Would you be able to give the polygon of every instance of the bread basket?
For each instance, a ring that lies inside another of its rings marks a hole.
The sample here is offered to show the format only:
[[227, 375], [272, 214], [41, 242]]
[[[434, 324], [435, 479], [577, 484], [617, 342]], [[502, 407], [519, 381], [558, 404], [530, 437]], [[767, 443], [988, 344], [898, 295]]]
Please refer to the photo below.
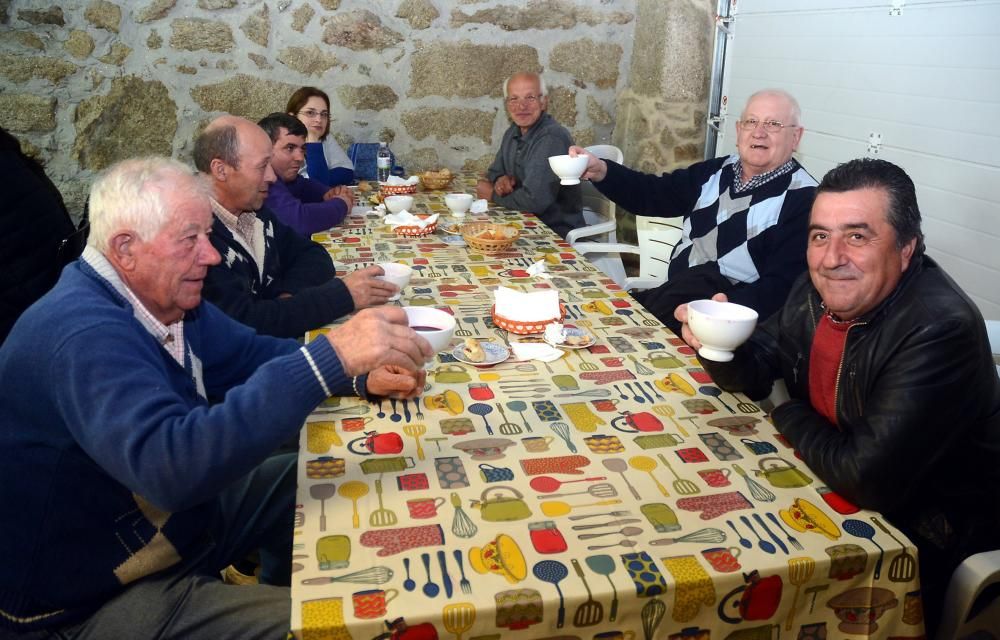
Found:
[[468, 246], [478, 251], [486, 253], [493, 253], [505, 251], [511, 248], [519, 236], [519, 229], [509, 225], [487, 222], [463, 224], [460, 231]]
[[448, 169], [443, 169], [439, 171], [426, 171], [419, 175], [422, 184], [425, 190], [442, 190], [448, 187], [454, 178], [454, 174]]
[[544, 332], [547, 325], [552, 323], [561, 321], [565, 315], [565, 305], [560, 302], [559, 309], [559, 316], [554, 318], [531, 321], [517, 321], [509, 319], [497, 314], [495, 305], [491, 307], [491, 315], [495, 325], [511, 333], [522, 335], [538, 333]]
[[379, 188], [380, 188], [380, 192], [383, 197], [393, 195], [410, 195], [416, 193], [417, 189], [417, 184], [401, 185], [391, 185], [383, 183], [380, 183]]
[[[434, 233], [437, 228], [437, 220], [435, 222], [424, 227], [420, 227], [415, 225], [410, 226], [404, 225], [393, 228], [394, 233], [398, 236], [407, 237], [423, 237]], [[429, 216], [417, 216], [420, 218], [425, 218]]]

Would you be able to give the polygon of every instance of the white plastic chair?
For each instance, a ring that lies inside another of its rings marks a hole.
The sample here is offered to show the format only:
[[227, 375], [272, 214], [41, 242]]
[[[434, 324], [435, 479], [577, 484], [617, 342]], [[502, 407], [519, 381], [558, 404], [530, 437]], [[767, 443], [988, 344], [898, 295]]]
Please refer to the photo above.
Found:
[[[565, 238], [575, 249], [580, 238], [599, 236], [601, 241], [608, 243], [617, 243], [617, 224], [615, 204], [602, 195], [589, 181], [581, 181], [583, 215], [586, 226], [571, 230]], [[620, 259], [615, 256], [592, 255], [588, 258], [598, 268], [617, 282], [625, 278], [625, 271]], [[623, 152], [615, 145], [593, 145], [585, 149], [600, 158], [614, 161], [620, 164], [623, 160]]]
[[[977, 598], [991, 585], [1000, 585], [1000, 549], [970, 556], [956, 569], [951, 578], [945, 597], [941, 622], [935, 640], [959, 640], [965, 638], [974, 638], [981, 640], [999, 637], [995, 634], [1000, 633], [1000, 598], [993, 589], [993, 601], [988, 603], [976, 603]], [[976, 615], [968, 619], [975, 603]]]
[[[994, 354], [994, 361], [998, 362], [995, 357], [1000, 354], [1000, 321], [996, 320], [987, 320], [985, 322], [992, 354]], [[1000, 373], [1000, 362], [995, 366], [999, 375]]]
[[[667, 218], [636, 216], [636, 222], [638, 245], [619, 243], [605, 243], [591, 242], [574, 245], [576, 250], [593, 261], [590, 254], [598, 254], [610, 260], [616, 260], [621, 268], [620, 278], [605, 271], [620, 286], [625, 290], [654, 288], [665, 282], [670, 259], [674, 247], [681, 239], [683, 228], [683, 217]], [[639, 277], [625, 277], [620, 257], [621, 253], [639, 254]]]

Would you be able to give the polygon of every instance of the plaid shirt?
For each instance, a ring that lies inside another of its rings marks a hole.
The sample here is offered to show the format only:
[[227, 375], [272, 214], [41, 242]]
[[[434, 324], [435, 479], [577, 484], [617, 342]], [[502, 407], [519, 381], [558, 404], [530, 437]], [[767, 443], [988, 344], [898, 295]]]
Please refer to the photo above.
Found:
[[737, 160], [734, 166], [735, 178], [732, 188], [735, 193], [740, 193], [751, 190], [768, 182], [773, 179], [781, 176], [793, 171], [796, 165], [790, 158], [786, 163], [771, 171], [751, 177], [747, 182], [741, 183], [742, 169], [742, 164], [741, 160]]
[[234, 238], [244, 246], [256, 263], [259, 271], [263, 274], [265, 244], [263, 234], [263, 224], [258, 218], [254, 211], [247, 211], [236, 215], [230, 212], [212, 197], [211, 204], [213, 212], [224, 225], [233, 232]]

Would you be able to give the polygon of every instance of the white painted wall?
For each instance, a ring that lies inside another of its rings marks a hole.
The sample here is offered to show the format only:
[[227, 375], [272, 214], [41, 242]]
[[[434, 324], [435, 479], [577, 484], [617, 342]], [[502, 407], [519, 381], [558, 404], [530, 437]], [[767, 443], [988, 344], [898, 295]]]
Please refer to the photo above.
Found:
[[[722, 85], [723, 121], [715, 155], [732, 152], [735, 147], [735, 122], [749, 94], [769, 86], [787, 89], [800, 101], [806, 131], [797, 157], [817, 179], [839, 162], [867, 155], [883, 158], [902, 166], [916, 183], [929, 254], [938, 260], [976, 302], [987, 319], [1000, 319], [1000, 0], [941, 0], [932, 2], [856, 0], [730, 0], [731, 22]], [[882, 138], [878, 148], [868, 145], [872, 133]]]

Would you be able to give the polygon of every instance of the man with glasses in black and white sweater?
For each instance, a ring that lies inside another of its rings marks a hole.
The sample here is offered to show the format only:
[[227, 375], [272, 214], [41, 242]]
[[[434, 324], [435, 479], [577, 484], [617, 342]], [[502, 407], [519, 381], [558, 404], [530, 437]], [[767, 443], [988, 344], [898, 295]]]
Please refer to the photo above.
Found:
[[673, 316], [677, 306], [724, 291], [730, 301], [756, 309], [762, 321], [781, 307], [795, 278], [806, 269], [805, 254], [808, 217], [818, 182], [791, 156], [797, 148], [803, 132], [798, 104], [792, 96], [782, 90], [766, 89], [751, 95], [737, 125], [737, 154], [697, 163], [687, 168], [658, 176], [634, 171], [610, 161], [601, 160], [579, 147], [570, 147], [570, 155], [588, 155], [589, 161], [583, 178], [591, 180], [601, 192], [624, 209], [637, 215], [665, 217], [684, 216], [683, 236], [671, 255], [667, 282], [635, 297], [667, 326], [679, 334], [680, 324]]

